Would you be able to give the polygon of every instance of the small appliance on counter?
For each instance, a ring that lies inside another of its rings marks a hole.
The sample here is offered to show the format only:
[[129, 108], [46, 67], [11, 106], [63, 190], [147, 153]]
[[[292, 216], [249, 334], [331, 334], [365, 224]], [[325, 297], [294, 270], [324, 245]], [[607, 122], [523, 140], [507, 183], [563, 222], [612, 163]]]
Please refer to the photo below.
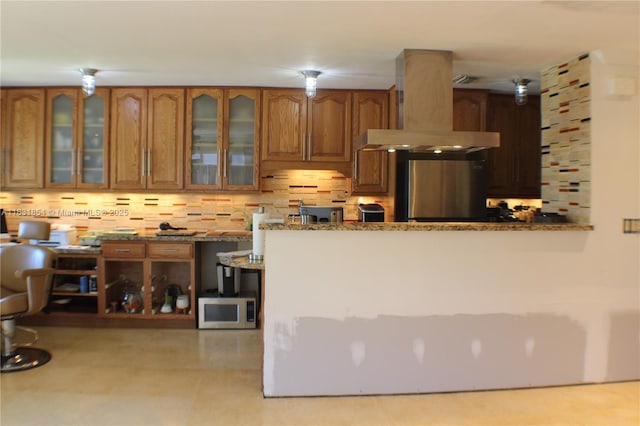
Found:
[[241, 274], [235, 270], [236, 268], [224, 265], [221, 263], [217, 263], [217, 273], [218, 291], [219, 297], [234, 297], [239, 294], [240, 286], [240, 280]]
[[35, 244], [53, 247], [60, 246], [72, 245], [76, 244], [77, 238], [77, 232], [76, 228], [72, 225], [66, 224], [51, 224], [51, 230], [49, 240], [32, 240], [30, 244]]
[[314, 206], [300, 205], [299, 210], [300, 216], [306, 216], [315, 217], [317, 223], [343, 223], [343, 207], [323, 206]]
[[384, 222], [385, 218], [385, 212], [383, 207], [379, 204], [358, 204], [359, 218], [359, 222]]

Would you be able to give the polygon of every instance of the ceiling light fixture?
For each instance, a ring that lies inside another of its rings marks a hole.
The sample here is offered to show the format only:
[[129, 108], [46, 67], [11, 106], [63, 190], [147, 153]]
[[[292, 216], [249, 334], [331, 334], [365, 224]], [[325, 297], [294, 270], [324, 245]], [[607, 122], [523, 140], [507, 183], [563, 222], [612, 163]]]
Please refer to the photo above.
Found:
[[87, 96], [91, 96], [94, 94], [96, 85], [95, 80], [95, 75], [98, 71], [97, 69], [89, 68], [80, 68], [79, 70], [82, 75], [82, 85], [83, 93]]
[[301, 72], [304, 77], [305, 77], [306, 81], [306, 95], [308, 98], [312, 98], [316, 96], [317, 84], [317, 78], [321, 73], [320, 71], [310, 70], [306, 70]]
[[515, 101], [517, 105], [521, 106], [527, 104], [527, 96], [528, 92], [527, 85], [532, 81], [528, 79], [525, 78], [521, 79], [515, 79], [511, 81], [516, 85], [515, 90]]

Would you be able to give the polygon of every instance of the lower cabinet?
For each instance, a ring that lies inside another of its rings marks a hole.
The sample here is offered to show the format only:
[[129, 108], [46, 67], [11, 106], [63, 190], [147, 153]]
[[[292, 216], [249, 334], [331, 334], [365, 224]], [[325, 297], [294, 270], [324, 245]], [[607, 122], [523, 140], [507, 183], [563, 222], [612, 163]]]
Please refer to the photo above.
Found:
[[200, 288], [200, 246], [194, 242], [158, 241], [112, 241], [102, 241], [101, 253], [58, 253], [57, 265], [52, 284], [50, 299], [43, 315], [26, 316], [20, 320], [23, 325], [120, 326], [165, 327], [174, 328], [196, 328], [197, 295]]
[[47, 311], [51, 313], [65, 313], [74, 314], [79, 313], [98, 314], [98, 272], [99, 254], [58, 254], [57, 269], [53, 279], [51, 293]]
[[103, 296], [99, 301], [99, 313], [104, 316], [118, 318], [170, 319], [192, 321], [195, 328], [195, 297], [198, 286], [196, 275], [197, 256], [195, 242], [147, 242], [103, 241], [100, 270]]

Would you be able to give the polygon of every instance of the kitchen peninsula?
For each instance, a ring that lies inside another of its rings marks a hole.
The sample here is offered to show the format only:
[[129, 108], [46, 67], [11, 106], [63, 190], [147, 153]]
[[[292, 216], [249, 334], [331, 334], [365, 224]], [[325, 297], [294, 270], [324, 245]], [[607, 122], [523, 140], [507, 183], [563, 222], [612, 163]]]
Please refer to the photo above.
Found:
[[487, 224], [368, 224], [348, 223], [333, 225], [262, 225], [266, 232], [264, 323], [264, 396], [378, 394], [435, 392], [540, 386], [632, 379], [637, 373], [627, 342], [637, 320], [637, 284], [622, 280], [594, 282], [593, 276], [601, 276], [596, 234], [589, 225]]

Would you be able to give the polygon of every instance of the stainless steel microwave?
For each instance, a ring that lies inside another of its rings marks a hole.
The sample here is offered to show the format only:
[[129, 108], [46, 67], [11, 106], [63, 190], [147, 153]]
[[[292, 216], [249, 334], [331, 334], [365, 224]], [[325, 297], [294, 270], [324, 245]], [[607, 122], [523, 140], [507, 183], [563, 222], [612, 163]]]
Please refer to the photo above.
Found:
[[217, 291], [213, 296], [198, 297], [198, 327], [201, 329], [247, 329], [256, 328], [257, 318], [257, 308], [255, 292], [240, 292], [238, 296], [234, 297], [218, 297]]

